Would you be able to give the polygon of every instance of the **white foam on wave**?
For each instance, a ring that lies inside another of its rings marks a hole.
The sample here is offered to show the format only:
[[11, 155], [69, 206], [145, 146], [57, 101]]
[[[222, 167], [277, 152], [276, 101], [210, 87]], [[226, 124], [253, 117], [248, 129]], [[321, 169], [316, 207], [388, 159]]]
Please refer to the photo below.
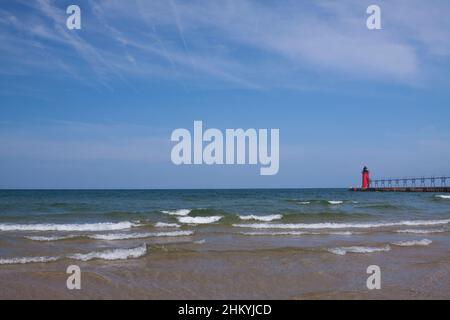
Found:
[[254, 236], [290, 236], [309, 235], [336, 235], [349, 236], [355, 234], [355, 233], [350, 231], [334, 232], [316, 232], [296, 231], [282, 231], [278, 232], [245, 232], [239, 233], [243, 235]]
[[436, 195], [436, 197], [443, 199], [450, 199], [450, 195]]
[[44, 256], [40, 257], [22, 257], [6, 259], [0, 259], [0, 265], [17, 264], [38, 263], [43, 263], [56, 261], [60, 258], [58, 257], [51, 257]]
[[223, 218], [221, 217], [223, 216], [210, 216], [206, 217], [179, 217], [178, 220], [180, 223], [191, 224], [207, 224], [216, 222]]
[[28, 236], [24, 237], [26, 238], [33, 241], [37, 241], [46, 242], [64, 240], [73, 239], [79, 237], [78, 235], [68, 235], [66, 236]]
[[296, 202], [294, 203], [304, 205], [311, 204], [311, 201], [308, 201], [300, 199], [290, 199], [287, 201], [292, 202]]
[[327, 251], [334, 254], [339, 255], [344, 255], [348, 253], [367, 253], [386, 252], [391, 250], [391, 249], [389, 245], [384, 246], [386, 247], [369, 247], [359, 246], [343, 247], [328, 249]]
[[[86, 254], [78, 253], [65, 256], [70, 259], [85, 261], [89, 261], [94, 259], [109, 260], [125, 260], [133, 258], [138, 258], [144, 256], [147, 252], [147, 248], [146, 244], [141, 245], [141, 246], [133, 248], [128, 248], [110, 249], [102, 251], [91, 252]], [[58, 261], [62, 257], [53, 257], [43, 256], [41, 257], [18, 257], [14, 258], [0, 259], [0, 265], [17, 264], [40, 263], [44, 263]]]
[[202, 244], [206, 243], [206, 240], [205, 239], [201, 239], [203, 240], [194, 241], [195, 244]]
[[333, 205], [343, 204], [345, 202], [338, 200], [331, 200], [327, 202], [330, 204]]
[[250, 236], [286, 236], [284, 235], [291, 236], [296, 236], [303, 235], [307, 234], [307, 232], [299, 231], [284, 231], [280, 232], [243, 232], [239, 234]]
[[68, 258], [76, 260], [89, 261], [94, 259], [109, 260], [122, 260], [133, 259], [141, 257], [147, 254], [147, 246], [144, 244], [138, 247], [125, 249], [110, 249], [104, 251], [92, 252], [86, 254], [76, 253], [78, 254], [69, 255]]
[[396, 230], [397, 233], [403, 233], [420, 234], [427, 234], [438, 233], [442, 233], [448, 231], [445, 229], [403, 229], [399, 230]]
[[325, 234], [332, 235], [340, 235], [347, 236], [355, 234], [362, 234], [360, 233], [349, 231], [337, 231], [335, 232], [328, 232]]
[[64, 240], [72, 239], [77, 238], [86, 238], [98, 240], [119, 240], [138, 239], [142, 239], [154, 237], [167, 237], [190, 236], [195, 232], [186, 230], [186, 231], [157, 232], [139, 233], [118, 233], [102, 234], [80, 235], [54, 236], [26, 236], [25, 238], [35, 241], [39, 241], [46, 242]]
[[155, 227], [160, 228], [179, 228], [180, 226], [179, 224], [173, 223], [157, 222], [155, 225]]
[[121, 233], [103, 234], [89, 235], [88, 238], [99, 240], [106, 240], [110, 241], [115, 240], [142, 239], [154, 237], [167, 237], [190, 236], [195, 232], [191, 231], [174, 231], [172, 232], [160, 232], [138, 233]]
[[122, 230], [131, 228], [140, 225], [126, 221], [114, 223], [110, 222], [102, 223], [71, 224], [0, 224], [0, 231], [103, 231]]
[[260, 216], [256, 215], [241, 215], [238, 217], [242, 220], [253, 220], [269, 222], [275, 220], [279, 220], [283, 218], [284, 217], [280, 214], [275, 214], [273, 215]]
[[181, 216], [186, 216], [193, 210], [187, 209], [178, 209], [176, 210], [164, 210], [160, 212], [170, 215]]
[[431, 244], [432, 242], [431, 240], [427, 239], [424, 239], [420, 240], [402, 241], [397, 242], [393, 242], [392, 244], [398, 246], [406, 246], [404, 247], [413, 246], [427, 246]]
[[244, 224], [233, 224], [233, 227], [247, 228], [260, 229], [343, 229], [347, 228], [354, 229], [364, 229], [384, 227], [403, 226], [422, 226], [441, 225], [450, 223], [450, 219], [446, 219], [444, 220], [420, 220], [410, 221], [370, 223], [323, 223], [301, 224], [272, 224], [266, 223]]

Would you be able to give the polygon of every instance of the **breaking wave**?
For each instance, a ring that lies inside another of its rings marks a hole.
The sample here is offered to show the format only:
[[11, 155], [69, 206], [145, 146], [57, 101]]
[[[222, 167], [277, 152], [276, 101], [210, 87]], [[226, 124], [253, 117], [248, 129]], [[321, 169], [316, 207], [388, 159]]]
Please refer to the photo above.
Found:
[[56, 261], [60, 258], [58, 257], [49, 257], [44, 256], [40, 257], [24, 257], [5, 259], [0, 259], [0, 265], [17, 264], [38, 263], [43, 263]]
[[441, 225], [450, 223], [450, 219], [446, 219], [444, 220], [421, 220], [409, 221], [391, 222], [369, 223], [323, 223], [301, 224], [270, 224], [266, 223], [244, 224], [233, 224], [233, 227], [247, 228], [262, 229], [341, 229], [348, 228], [365, 229], [382, 227], [405, 226], [422, 226]]
[[46, 242], [55, 241], [72, 239], [80, 237], [77, 235], [68, 235], [66, 236], [26, 236], [25, 238], [33, 241], [37, 241]]
[[189, 214], [192, 210], [190, 209], [179, 209], [175, 210], [164, 210], [160, 212], [170, 215], [181, 216], [185, 216]]
[[30, 236], [24, 237], [30, 240], [46, 242], [72, 239], [79, 238], [86, 238], [98, 240], [121, 240], [138, 239], [142, 239], [154, 237], [166, 237], [189, 236], [195, 233], [192, 231], [173, 231], [171, 232], [159, 232], [137, 233], [117, 233], [103, 234], [81, 235], [53, 236]]
[[282, 231], [278, 232], [245, 232], [239, 233], [243, 235], [254, 236], [290, 236], [309, 235], [336, 235], [349, 236], [355, 234], [355, 233], [350, 231], [334, 232], [316, 232], [296, 231]]
[[207, 224], [216, 222], [223, 218], [221, 217], [223, 216], [211, 216], [207, 217], [179, 217], [178, 220], [180, 223], [191, 224]]
[[273, 215], [260, 216], [254, 215], [243, 215], [238, 217], [242, 220], [254, 220], [268, 222], [270, 221], [282, 219], [284, 217], [280, 214], [275, 214]]
[[172, 232], [163, 232], [141, 233], [119, 233], [107, 234], [89, 235], [88, 238], [99, 240], [120, 240], [139, 239], [143, 239], [153, 237], [170, 237], [185, 236], [189, 236], [193, 234], [193, 231], [174, 231]]
[[123, 221], [125, 222], [110, 223], [112, 222], [102, 223], [97, 223], [75, 224], [0, 224], [0, 231], [105, 231], [120, 230], [129, 229], [133, 227], [139, 226], [139, 224]]
[[147, 246], [144, 244], [138, 247], [126, 249], [111, 249], [103, 251], [93, 252], [85, 254], [78, 253], [78, 254], [69, 255], [68, 258], [76, 260], [89, 261], [94, 259], [109, 260], [120, 260], [135, 259], [146, 255], [147, 251]]
[[243, 232], [239, 234], [250, 236], [280, 236], [289, 235], [294, 236], [303, 235], [307, 234], [307, 232], [299, 231], [285, 231], [281, 232]]
[[404, 229], [400, 230], [396, 230], [397, 233], [403, 233], [420, 234], [427, 234], [438, 233], [442, 233], [448, 231], [445, 229]]
[[334, 254], [339, 255], [344, 255], [348, 253], [365, 253], [386, 252], [391, 250], [391, 249], [389, 245], [384, 246], [386, 247], [369, 247], [359, 246], [343, 247], [328, 249], [327, 251]]
[[406, 246], [404, 247], [413, 246], [427, 246], [431, 244], [432, 242], [431, 240], [427, 239], [421, 239], [423, 240], [419, 240], [405, 241], [393, 242], [392, 245], [401, 246]]
[[155, 225], [155, 227], [160, 228], [179, 228], [180, 226], [179, 224], [173, 223], [157, 222]]
[[436, 195], [437, 198], [446, 199], [450, 199], [450, 195]]
[[302, 200], [296, 199], [289, 199], [285, 201], [297, 204], [306, 205], [311, 204], [311, 201]]
[[[312, 200], [292, 199], [288, 199], [287, 202], [289, 202], [302, 205], [316, 204], [323, 205], [335, 205], [342, 204], [345, 202], [341, 200], [324, 200], [320, 199]], [[352, 202], [355, 203], [357, 202]]]

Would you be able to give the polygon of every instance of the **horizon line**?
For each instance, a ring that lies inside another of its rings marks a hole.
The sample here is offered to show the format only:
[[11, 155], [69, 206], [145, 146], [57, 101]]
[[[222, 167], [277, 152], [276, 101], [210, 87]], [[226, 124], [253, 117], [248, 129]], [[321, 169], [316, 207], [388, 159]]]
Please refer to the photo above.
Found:
[[314, 189], [349, 189], [344, 187], [275, 187], [271, 188], [259, 187], [246, 187], [244, 188], [0, 188], [0, 192], [3, 191], [153, 191], [190, 190], [285, 190]]

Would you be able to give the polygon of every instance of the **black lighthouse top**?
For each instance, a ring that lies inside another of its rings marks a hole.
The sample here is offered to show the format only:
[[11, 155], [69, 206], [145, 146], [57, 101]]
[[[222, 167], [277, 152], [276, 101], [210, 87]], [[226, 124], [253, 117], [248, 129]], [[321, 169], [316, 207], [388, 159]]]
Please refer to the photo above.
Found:
[[367, 167], [365, 166], [364, 165], [363, 172], [368, 172], [369, 171]]

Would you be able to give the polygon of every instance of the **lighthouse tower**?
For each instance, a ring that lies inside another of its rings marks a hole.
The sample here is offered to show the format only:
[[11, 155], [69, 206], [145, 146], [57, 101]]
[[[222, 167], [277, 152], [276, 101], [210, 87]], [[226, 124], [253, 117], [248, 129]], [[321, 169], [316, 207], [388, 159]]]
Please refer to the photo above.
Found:
[[370, 185], [369, 171], [367, 167], [366, 166], [363, 168], [362, 175], [362, 189], [368, 189]]

